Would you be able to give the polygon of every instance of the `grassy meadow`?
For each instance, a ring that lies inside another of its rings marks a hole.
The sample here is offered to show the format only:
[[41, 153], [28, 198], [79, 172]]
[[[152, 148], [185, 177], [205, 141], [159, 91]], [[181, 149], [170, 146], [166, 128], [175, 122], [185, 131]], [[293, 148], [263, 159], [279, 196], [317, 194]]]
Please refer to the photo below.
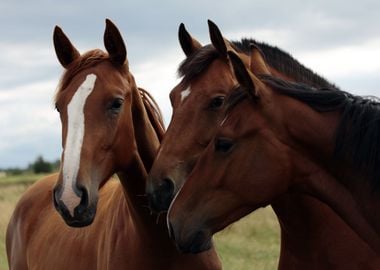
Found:
[[[252, 269], [259, 270], [276, 269], [278, 260], [279, 248], [279, 229], [277, 221], [270, 207], [259, 210], [229, 227], [215, 236], [215, 242], [219, 255], [222, 260], [224, 269], [230, 270], [241, 270]], [[28, 174], [24, 175], [0, 178], [0, 270], [4, 270], [8, 269], [5, 248], [5, 233], [8, 222], [16, 203], [26, 188], [36, 180], [43, 176], [39, 175]]]

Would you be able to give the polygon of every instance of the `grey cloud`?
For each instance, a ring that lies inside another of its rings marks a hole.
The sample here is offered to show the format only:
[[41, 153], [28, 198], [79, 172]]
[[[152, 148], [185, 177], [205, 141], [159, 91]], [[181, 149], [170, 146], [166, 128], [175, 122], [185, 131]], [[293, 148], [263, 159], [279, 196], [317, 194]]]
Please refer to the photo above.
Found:
[[[79, 1], [70, 0], [64, 1], [37, 0], [33, 1], [0, 1], [0, 31], [1, 37], [0, 46], [5, 43], [11, 46], [33, 44], [30, 48], [24, 46], [19, 56], [10, 61], [7, 52], [3, 50], [0, 56], [0, 92], [21, 91], [23, 85], [49, 80], [57, 81], [62, 71], [56, 59], [52, 43], [52, 33], [55, 25], [60, 25], [81, 52], [94, 48], [103, 48], [104, 19], [108, 17], [117, 24], [127, 43], [128, 56], [133, 72], [142, 63], [153, 61], [159, 69], [160, 64], [165, 64], [165, 59], [159, 55], [175, 55], [183, 58], [177, 38], [178, 25], [183, 21], [191, 33], [204, 43], [209, 43], [207, 24], [207, 19], [211, 19], [218, 24], [223, 33], [245, 32], [250, 37], [255, 38], [255, 34], [265, 29], [270, 29], [276, 34], [287, 33], [274, 40], [262, 40], [275, 45], [287, 45], [283, 48], [291, 53], [337, 48], [348, 45], [360, 45], [370, 39], [378, 38], [378, 28], [380, 24], [380, 2], [372, 0], [356, 1], [310, 1], [292, 0], [288, 1], [262, 0], [234, 0], [206, 1], [202, 0], [184, 1], [167, 0], [159, 1]], [[8, 150], [0, 153], [0, 167], [25, 164], [33, 159], [39, 153], [55, 158], [59, 149], [59, 134], [39, 132], [35, 134], [35, 138], [15, 145], [16, 139], [7, 141], [9, 145]], [[377, 74], [370, 74], [360, 77], [330, 78], [341, 86], [350, 89], [369, 89], [374, 92], [379, 81]], [[165, 85], [166, 89], [158, 89], [160, 95], [165, 95], [164, 108], [165, 118], [169, 120], [170, 110], [167, 95], [170, 89]], [[1, 101], [0, 114], [7, 114], [7, 106], [14, 106]], [[5, 140], [4, 135], [0, 133], [0, 140]], [[21, 120], [14, 124], [22, 125]]]

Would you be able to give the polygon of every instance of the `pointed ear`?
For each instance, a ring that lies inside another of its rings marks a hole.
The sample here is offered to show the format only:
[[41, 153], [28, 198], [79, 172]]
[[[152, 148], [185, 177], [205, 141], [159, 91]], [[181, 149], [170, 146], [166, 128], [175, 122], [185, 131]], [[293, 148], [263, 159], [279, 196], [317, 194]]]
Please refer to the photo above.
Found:
[[188, 33], [183, 23], [181, 23], [179, 27], [178, 34], [179, 41], [182, 49], [183, 51], [187, 57], [202, 47], [202, 45]]
[[54, 46], [57, 57], [59, 61], [64, 68], [67, 68], [69, 64], [70, 64], [76, 59], [80, 57], [80, 53], [77, 50], [72, 44], [71, 42], [59, 26], [56, 26], [54, 30], [53, 37]]
[[258, 98], [257, 92], [254, 84], [250, 74], [249, 73], [246, 67], [238, 55], [231, 51], [228, 51], [228, 53], [236, 78], [241, 86], [242, 86], [248, 91], [250, 95], [256, 99]]
[[249, 66], [252, 73], [258, 75], [258, 74], [262, 74], [271, 75], [271, 73], [266, 62], [265, 57], [263, 53], [259, 47], [255, 44], [251, 43], [250, 46], [250, 62]]
[[127, 54], [126, 47], [122, 37], [118, 29], [113, 22], [108, 19], [106, 19], [106, 27], [104, 35], [104, 44], [107, 51], [109, 55], [111, 61], [114, 65], [121, 66], [125, 63]]
[[210, 20], [208, 20], [209, 32], [210, 38], [213, 45], [217, 50], [220, 54], [222, 56], [226, 58], [227, 58], [227, 48], [226, 43], [219, 29], [215, 23]]

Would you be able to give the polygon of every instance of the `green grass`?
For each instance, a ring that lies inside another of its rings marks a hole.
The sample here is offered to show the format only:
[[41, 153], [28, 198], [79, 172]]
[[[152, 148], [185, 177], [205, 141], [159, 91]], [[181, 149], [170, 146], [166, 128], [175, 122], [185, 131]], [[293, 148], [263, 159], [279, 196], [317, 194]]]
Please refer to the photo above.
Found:
[[17, 185], [21, 184], [28, 185], [33, 183], [37, 180], [45, 176], [47, 174], [40, 174], [28, 173], [24, 173], [26, 174], [14, 175], [4, 177], [0, 177], [0, 188], [9, 185]]
[[[240, 270], [253, 269], [258, 270], [275, 269], [277, 268], [279, 249], [279, 228], [277, 220], [270, 207], [257, 211], [222, 231], [215, 236], [215, 244], [219, 255], [223, 263], [223, 269], [232, 270]], [[4, 270], [8, 269], [5, 249], [5, 233], [8, 222], [14, 208], [19, 198], [29, 185], [38, 179], [42, 178], [44, 175], [38, 175], [29, 174], [25, 175], [6, 177], [0, 178], [0, 270]]]
[[270, 269], [277, 269], [280, 244], [280, 234], [277, 219], [270, 207], [264, 209], [260, 209], [215, 235], [216, 248], [220, 257], [221, 257], [224, 269], [242, 270], [251, 269], [263, 270]]

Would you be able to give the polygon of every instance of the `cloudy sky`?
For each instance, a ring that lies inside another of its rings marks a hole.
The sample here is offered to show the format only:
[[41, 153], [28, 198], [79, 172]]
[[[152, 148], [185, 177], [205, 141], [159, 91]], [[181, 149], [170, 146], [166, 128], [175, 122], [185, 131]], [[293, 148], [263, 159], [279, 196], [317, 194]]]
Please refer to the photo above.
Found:
[[307, 66], [349, 92], [367, 95], [380, 95], [380, 0], [349, 1], [265, 0], [172, 1], [166, 0], [148, 2], [141, 0], [88, 1], [16, 0], [12, 1], [0, 0], [0, 168], [26, 166], [40, 154], [49, 160], [57, 159], [61, 153], [60, 122], [52, 101], [56, 86], [63, 70], [56, 59], [52, 43], [52, 32], [55, 25], [60, 25], [81, 52], [96, 48], [103, 48], [102, 40], [106, 18], [113, 20], [120, 30], [126, 41], [131, 70], [135, 77], [138, 85], [149, 90], [157, 100], [164, 114], [167, 125], [171, 114], [168, 93], [178, 81], [176, 74], [177, 66], [184, 57], [178, 43], [177, 34], [178, 25], [183, 22], [191, 34], [204, 44], [209, 43], [207, 24], [207, 19], [211, 19], [217, 24], [228, 39], [239, 39], [243, 37], [251, 37], [282, 48]]

